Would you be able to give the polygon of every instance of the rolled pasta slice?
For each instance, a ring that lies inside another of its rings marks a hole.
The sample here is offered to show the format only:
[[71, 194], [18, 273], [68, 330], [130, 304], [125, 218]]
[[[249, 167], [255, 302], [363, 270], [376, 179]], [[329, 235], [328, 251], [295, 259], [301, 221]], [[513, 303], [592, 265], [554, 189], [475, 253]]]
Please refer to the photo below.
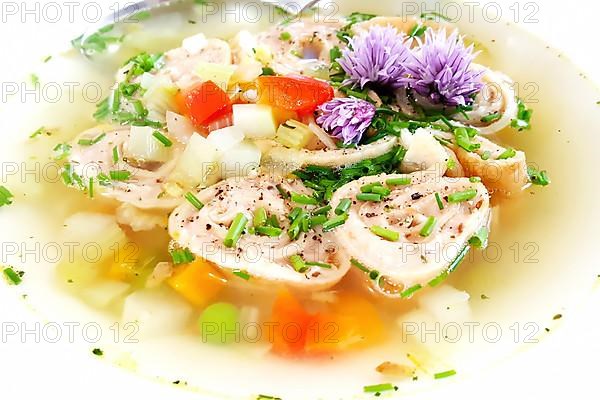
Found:
[[476, 176], [480, 177], [487, 188], [492, 192], [498, 192], [507, 197], [513, 196], [518, 194], [530, 183], [529, 176], [527, 172], [527, 163], [525, 153], [521, 151], [505, 148], [496, 144], [484, 137], [477, 136], [471, 140], [481, 146], [471, 153], [460, 147], [455, 146], [454, 150], [466, 175], [471, 177]]
[[[90, 180], [94, 182], [92, 191], [101, 195], [133, 206], [140, 209], [173, 210], [180, 202], [180, 194], [170, 194], [165, 187], [166, 179], [176, 166], [177, 158], [184, 148], [183, 144], [173, 140], [171, 147], [165, 149], [163, 161], [147, 161], [127, 157], [132, 128], [123, 127], [99, 126], [84, 132], [76, 138], [72, 144], [67, 166], [64, 173], [68, 176], [73, 184], [89, 190]], [[156, 146], [163, 146], [157, 141]]]
[[[489, 194], [483, 184], [470, 182], [468, 178], [451, 178], [439, 177], [426, 172], [407, 175], [384, 175], [362, 178], [340, 188], [333, 196], [332, 204], [336, 204], [343, 199], [353, 199], [346, 223], [336, 230], [336, 240], [348, 264], [353, 265], [353, 270], [362, 275], [372, 290], [390, 297], [408, 297], [416, 290], [423, 287], [454, 267], [457, 261], [468, 249], [468, 240], [488, 224], [490, 216]], [[361, 201], [356, 198], [364, 187], [375, 183], [392, 191], [379, 202]]]
[[347, 165], [354, 164], [367, 159], [371, 159], [387, 153], [397, 146], [398, 142], [398, 138], [394, 136], [390, 136], [373, 143], [365, 145], [361, 145], [356, 148], [310, 150], [304, 149], [300, 150], [292, 149], [273, 143], [272, 147], [266, 151], [267, 162], [283, 171], [291, 172], [307, 165], [312, 165], [328, 167], [337, 167]]
[[476, 70], [484, 70], [482, 77], [484, 85], [483, 89], [477, 94], [472, 105], [473, 110], [466, 113], [468, 118], [461, 114], [454, 115], [456, 119], [467, 125], [478, 128], [480, 134], [486, 135], [490, 135], [498, 132], [510, 125], [512, 120], [517, 117], [518, 108], [516, 95], [513, 82], [509, 77], [504, 74], [487, 68], [477, 64], [473, 64], [472, 68]]
[[362, 31], [368, 30], [373, 26], [390, 26], [395, 28], [399, 31], [408, 35], [414, 30], [418, 29], [419, 27], [423, 26], [437, 30], [451, 26], [441, 19], [437, 21], [430, 19], [423, 19], [412, 16], [387, 17], [379, 16], [354, 25], [352, 28], [354, 32], [358, 33]]
[[[192, 253], [217, 265], [228, 275], [249, 275], [251, 281], [264, 285], [284, 284], [309, 291], [324, 290], [336, 284], [347, 273], [348, 267], [340, 267], [337, 262], [332, 234], [323, 232], [320, 228], [310, 228], [308, 222], [294, 225], [288, 217], [291, 213], [304, 213], [299, 218], [304, 218], [313, 206], [294, 211], [297, 205], [290, 200], [289, 193], [309, 195], [310, 191], [297, 180], [288, 180], [280, 177], [262, 175], [254, 177], [228, 179], [198, 193], [196, 197], [204, 206], [200, 208], [188, 203], [183, 204], [171, 214], [169, 222], [169, 233], [178, 246], [189, 249]], [[237, 241], [227, 242], [232, 231], [244, 218], [248, 223], [242, 224], [243, 232]], [[298, 235], [289, 235], [288, 231], [296, 231]]]

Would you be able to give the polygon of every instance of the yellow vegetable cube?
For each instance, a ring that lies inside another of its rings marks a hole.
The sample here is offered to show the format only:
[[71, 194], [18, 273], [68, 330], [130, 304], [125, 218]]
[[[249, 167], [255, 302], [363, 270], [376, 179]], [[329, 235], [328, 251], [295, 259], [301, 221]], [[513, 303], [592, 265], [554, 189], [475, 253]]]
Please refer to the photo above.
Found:
[[176, 268], [172, 277], [167, 280], [168, 284], [188, 301], [196, 307], [203, 307], [223, 289], [227, 281], [211, 263], [202, 259], [197, 259], [193, 262]]

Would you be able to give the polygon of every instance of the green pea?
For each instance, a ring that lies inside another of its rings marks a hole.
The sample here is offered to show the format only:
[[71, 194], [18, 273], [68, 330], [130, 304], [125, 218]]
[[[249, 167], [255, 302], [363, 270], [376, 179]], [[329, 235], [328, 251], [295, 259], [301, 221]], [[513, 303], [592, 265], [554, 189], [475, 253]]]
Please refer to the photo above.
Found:
[[239, 337], [239, 311], [237, 307], [228, 303], [216, 303], [207, 307], [202, 313], [199, 319], [198, 323], [201, 333], [203, 342], [215, 344], [226, 344], [235, 342]]

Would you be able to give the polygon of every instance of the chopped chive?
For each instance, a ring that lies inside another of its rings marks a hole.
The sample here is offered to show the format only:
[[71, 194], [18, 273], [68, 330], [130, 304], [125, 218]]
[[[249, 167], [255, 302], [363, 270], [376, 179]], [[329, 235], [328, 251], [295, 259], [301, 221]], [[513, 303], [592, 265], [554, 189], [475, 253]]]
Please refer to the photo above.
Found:
[[149, 112], [148, 111], [140, 100], [136, 100], [132, 102], [132, 104], [136, 113], [139, 117], [144, 118], [148, 115]]
[[481, 182], [481, 178], [479, 177], [470, 177], [469, 180], [471, 183], [477, 183]]
[[489, 234], [487, 227], [482, 227], [477, 233], [469, 239], [468, 243], [477, 248], [483, 248], [485, 245], [487, 241]]
[[516, 151], [515, 150], [511, 148], [507, 148], [504, 152], [497, 157], [497, 160], [503, 160], [511, 158], [515, 156], [516, 155]]
[[470, 245], [466, 245], [448, 267], [447, 272], [453, 272], [463, 260], [466, 255], [470, 249]]
[[421, 289], [422, 289], [422, 285], [421, 284], [417, 284], [403, 291], [400, 296], [402, 297], [400, 298], [407, 298], [411, 296], [416, 292]]
[[485, 123], [489, 123], [497, 121], [502, 118], [502, 114], [500, 113], [495, 113], [483, 117], [481, 118], [481, 122]]
[[422, 228], [419, 233], [421, 237], [427, 237], [431, 235], [436, 224], [436, 219], [434, 216], [430, 216]]
[[90, 198], [94, 198], [94, 179], [95, 178], [91, 177], [89, 178], [88, 193], [88, 194]]
[[231, 248], [235, 246], [239, 240], [248, 222], [248, 220], [243, 213], [238, 213], [234, 219], [232, 223], [224, 240], [224, 245], [229, 248]]
[[374, 183], [363, 185], [360, 189], [362, 193], [373, 193], [373, 189], [377, 187], [383, 187], [381, 183], [378, 182], [374, 182]]
[[204, 207], [204, 205], [193, 193], [189, 192], [187, 192], [184, 197], [187, 201], [199, 211], [200, 210]]
[[423, 35], [426, 31], [428, 28], [427, 26], [420, 24], [416, 24], [411, 30], [409, 33], [408, 37], [411, 38], [423, 36]]
[[120, 94], [120, 90], [114, 89], [112, 94], [110, 111], [111, 110], [113, 114], [115, 114], [119, 111], [121, 102]]
[[348, 198], [344, 198], [346, 199], [342, 199], [338, 205], [335, 210], [335, 214], [337, 215], [341, 215], [346, 213], [350, 208], [352, 204], [352, 200]]
[[439, 275], [428, 283], [429, 286], [431, 287], [435, 287], [439, 285], [441, 283], [448, 277], [449, 274], [446, 270]]
[[290, 197], [290, 193], [283, 188], [281, 184], [277, 184], [276, 187], [278, 191], [282, 197], [282, 198], [287, 199]]
[[102, 140], [106, 137], [106, 133], [102, 133], [93, 139], [80, 139], [78, 142], [79, 145], [86, 146], [90, 146], [96, 144]]
[[400, 186], [407, 185], [411, 184], [413, 178], [409, 177], [401, 177], [399, 178], [391, 178], [385, 181], [388, 186]]
[[382, 200], [381, 195], [373, 193], [361, 193], [356, 196], [356, 200], [362, 201], [366, 201], [379, 202]]
[[348, 218], [348, 214], [344, 214], [337, 216], [330, 219], [324, 223], [322, 228], [324, 232], [329, 232], [344, 224]]
[[309, 205], [318, 205], [318, 200], [315, 198], [307, 195], [295, 193], [291, 193], [291, 198], [292, 202], [294, 202], [298, 204]]
[[92, 353], [95, 355], [100, 357], [103, 356], [104, 352], [100, 349], [98, 348], [94, 348], [96, 349], [93, 349]]
[[112, 151], [113, 159], [113, 163], [116, 164], [118, 163], [120, 158], [119, 151], [117, 146], [114, 146]]
[[271, 215], [268, 219], [267, 223], [271, 226], [276, 228], [280, 228], [281, 227], [279, 223], [278, 217], [275, 215]]
[[400, 233], [398, 232], [387, 229], [380, 226], [371, 226], [370, 231], [371, 229], [371, 232], [380, 237], [386, 240], [394, 242], [398, 241], [400, 237]]
[[292, 37], [292, 35], [288, 32], [282, 32], [280, 35], [280, 40], [285, 41], [289, 41]]
[[547, 171], [538, 171], [536, 168], [532, 167], [528, 167], [527, 170], [530, 180], [532, 184], [542, 186], [546, 186], [550, 184], [551, 182], [549, 177], [547, 173]]
[[296, 272], [302, 273], [307, 272], [308, 268], [303, 259], [298, 255], [292, 255], [289, 260], [290, 260], [290, 263]]
[[290, 213], [288, 217], [288, 218], [292, 223], [298, 216], [303, 210], [299, 207], [295, 207]]
[[109, 172], [111, 180], [116, 181], [127, 181], [131, 176], [131, 172], [124, 170], [117, 170], [115, 171], [111, 171]]
[[331, 205], [327, 205], [319, 208], [313, 211], [312, 212], [313, 215], [320, 215], [324, 214], [324, 215], [328, 214], [328, 212], [332, 210], [332, 206]]
[[388, 188], [381, 186], [377, 186], [372, 189], [372, 193], [381, 195], [383, 197], [389, 196], [391, 192], [392, 191]]
[[305, 262], [305, 265], [309, 266], [313, 266], [325, 269], [332, 269], [332, 266], [329, 264], [317, 262]]
[[463, 149], [469, 152], [473, 152], [482, 146], [478, 143], [472, 143], [469, 135], [469, 131], [466, 128], [462, 127], [454, 130], [455, 140], [456, 138], [456, 144]]
[[36, 130], [36, 131], [31, 134], [30, 134], [29, 138], [32, 139], [43, 134], [45, 131], [47, 135], [50, 135], [50, 132], [45, 129], [45, 127], [40, 127], [40, 128]]
[[194, 261], [195, 258], [194, 254], [187, 248], [183, 248], [185, 249], [175, 249], [171, 251], [170, 252], [171, 257], [174, 265], [178, 265], [190, 263]]
[[440, 195], [436, 191], [435, 196], [435, 197], [439, 210], [443, 210], [444, 208], [444, 206]]
[[250, 276], [248, 272], [243, 270], [234, 270], [233, 273], [235, 275], [242, 279], [246, 280], [247, 282], [250, 278]]
[[372, 280], [376, 280], [380, 275], [379, 271], [373, 270], [369, 272], [369, 278]]
[[446, 371], [437, 373], [434, 374], [434, 379], [441, 379], [446, 378], [452, 376], [456, 374], [456, 371], [454, 370], [450, 370]]
[[489, 151], [484, 151], [481, 155], [481, 159], [485, 161], [489, 159], [491, 156], [491, 152]]
[[282, 400], [281, 398], [273, 396], [267, 395], [259, 394], [257, 398], [257, 400]]
[[451, 203], [458, 203], [471, 200], [477, 196], [477, 190], [474, 189], [470, 189], [462, 192], [451, 193], [453, 194], [448, 195], [448, 202]]
[[5, 186], [0, 186], [0, 207], [7, 205], [11, 205], [12, 204], [12, 200], [14, 196]]
[[[306, 224], [309, 224], [308, 218], [308, 214], [303, 210], [299, 208], [299, 212], [294, 213], [294, 217], [290, 226], [288, 230], [288, 235], [291, 240], [296, 240], [299, 236], [301, 231], [304, 231], [305, 224], [305, 220], [307, 221]], [[308, 225], [305, 226], [308, 227]]]
[[58, 161], [63, 159], [69, 156], [72, 147], [69, 144], [65, 143], [58, 143], [53, 149], [53, 158]]
[[48, 62], [52, 59], [52, 55], [48, 55], [50, 56], [46, 56], [43, 60], [43, 63], [47, 63]]
[[159, 131], [154, 131], [153, 133], [153, 137], [157, 139], [160, 142], [166, 147], [171, 147], [173, 144], [173, 142]]
[[260, 235], [272, 237], [279, 237], [283, 231], [282, 230], [281, 228], [277, 228], [269, 226], [256, 226], [254, 231]]
[[260, 207], [255, 211], [254, 215], [254, 219], [253, 223], [254, 227], [264, 226], [266, 223], [268, 219], [267, 212], [265, 208], [264, 207]]
[[351, 260], [351, 264], [356, 267], [363, 272], [368, 273], [370, 273], [370, 271], [368, 267], [361, 263], [357, 260], [353, 258]]
[[8, 268], [4, 268], [3, 272], [5, 276], [10, 283], [14, 285], [18, 285], [23, 282], [22, 281], [23, 272], [17, 272], [11, 267], [6, 267]]
[[379, 384], [367, 386], [364, 386], [364, 392], [367, 393], [379, 393], [387, 391], [395, 390], [395, 386], [390, 383], [382, 383], [384, 384]]
[[310, 227], [312, 227], [313, 228], [324, 224], [328, 219], [326, 215], [317, 215], [310, 218]]

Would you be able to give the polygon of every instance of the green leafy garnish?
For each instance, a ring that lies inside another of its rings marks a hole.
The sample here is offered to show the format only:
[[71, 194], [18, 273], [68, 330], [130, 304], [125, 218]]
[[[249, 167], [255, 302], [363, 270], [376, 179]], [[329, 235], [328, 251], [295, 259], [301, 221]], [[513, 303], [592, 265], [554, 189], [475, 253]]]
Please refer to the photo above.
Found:
[[416, 24], [410, 31], [408, 36], [409, 38], [420, 37], [424, 35], [428, 28], [427, 26], [420, 24]]
[[189, 192], [187, 192], [185, 196], [184, 196], [187, 201], [199, 211], [200, 210], [204, 207], [204, 205], [193, 193]]
[[540, 171], [535, 168], [536, 167], [528, 166], [527, 170], [530, 180], [532, 184], [541, 186], [545, 186], [549, 185], [551, 182], [546, 170]]
[[474, 236], [469, 239], [468, 243], [474, 247], [477, 248], [483, 248], [486, 244], [488, 239], [489, 233], [489, 229], [488, 231], [487, 227], [482, 227]]
[[397, 389], [393, 384], [389, 383], [382, 383], [384, 384], [379, 384], [366, 386], [365, 385], [363, 389], [365, 393], [379, 393], [387, 391], [397, 390]]
[[517, 102], [518, 107], [517, 118], [511, 121], [511, 126], [519, 131], [527, 130], [531, 129], [531, 118], [534, 110], [528, 108], [526, 104], [519, 98]]
[[241, 270], [234, 270], [233, 273], [236, 277], [237, 276], [242, 279], [248, 281], [251, 277], [247, 271]]
[[170, 251], [170, 254], [172, 258], [173, 264], [176, 265], [185, 264], [193, 262], [195, 260], [195, 256], [194, 255], [188, 248], [183, 248], [185, 249], [175, 249]]
[[108, 34], [114, 29], [114, 25], [108, 25], [110, 26], [104, 27], [97, 32], [88, 37], [84, 42], [82, 35], [71, 41], [72, 46], [76, 49], [90, 54], [95, 53], [101, 53], [107, 50], [110, 45], [122, 42], [124, 36], [115, 36]]
[[92, 353], [97, 356], [99, 357], [103, 356], [104, 352], [100, 349], [98, 348], [94, 348], [96, 349], [93, 349]]
[[0, 207], [12, 204], [13, 194], [4, 186], [0, 186]]
[[456, 374], [456, 371], [454, 370], [450, 370], [446, 371], [437, 373], [434, 374], [434, 379], [441, 379], [446, 378], [452, 376]]
[[22, 282], [22, 278], [25, 272], [21, 271], [16, 271], [11, 267], [7, 267], [3, 269], [3, 273], [8, 282], [13, 285], [18, 285]]

